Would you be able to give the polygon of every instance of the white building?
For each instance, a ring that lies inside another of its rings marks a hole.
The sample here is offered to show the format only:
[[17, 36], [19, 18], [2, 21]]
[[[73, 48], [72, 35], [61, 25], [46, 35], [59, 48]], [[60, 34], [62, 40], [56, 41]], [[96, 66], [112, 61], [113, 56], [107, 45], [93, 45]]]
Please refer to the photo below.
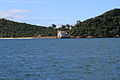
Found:
[[58, 35], [57, 36], [61, 38], [64, 38], [69, 37], [68, 33], [65, 31], [58, 31]]

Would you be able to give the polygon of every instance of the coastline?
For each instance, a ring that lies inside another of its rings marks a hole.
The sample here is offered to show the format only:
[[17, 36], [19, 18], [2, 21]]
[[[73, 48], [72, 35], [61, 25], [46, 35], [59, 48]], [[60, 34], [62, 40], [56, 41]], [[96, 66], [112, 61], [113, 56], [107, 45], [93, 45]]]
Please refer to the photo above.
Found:
[[11, 38], [7, 37], [1, 38], [0, 39], [64, 39], [64, 38], [68, 39], [66, 38], [70, 39], [75, 38], [75, 39], [84, 38], [120, 38], [118, 37], [112, 37], [100, 36], [72, 36], [66, 37], [62, 37], [52, 36], [54, 37], [50, 36], [52, 37], [14, 37], [16, 38], [12, 37]]
[[43, 38], [47, 39], [51, 39], [54, 38], [52, 39], [57, 38], [59, 37], [20, 37], [12, 38], [7, 37], [3, 38], [0, 38], [1, 39], [45, 39]]
[[100, 36], [76, 36], [64, 37], [59, 37], [56, 36], [52, 37], [22, 37], [10, 38], [9, 37], [1, 38], [0, 39], [55, 39], [68, 38], [106, 38], [108, 37]]
[[0, 38], [1, 39], [34, 39], [31, 37], [19, 37], [17, 38]]

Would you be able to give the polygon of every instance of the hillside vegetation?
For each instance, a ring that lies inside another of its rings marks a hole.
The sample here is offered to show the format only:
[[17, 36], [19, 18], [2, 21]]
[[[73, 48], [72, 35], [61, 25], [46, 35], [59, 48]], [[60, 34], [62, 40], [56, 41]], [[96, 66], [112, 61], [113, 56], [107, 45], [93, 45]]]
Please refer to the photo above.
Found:
[[46, 27], [33, 25], [28, 24], [24, 23], [20, 23], [8, 20], [4, 19], [0, 19], [0, 36], [3, 37], [33, 37], [48, 36], [56, 36], [57, 32], [55, 29], [48, 27], [50, 28]]
[[86, 35], [91, 36], [100, 36], [98, 35], [109, 37], [119, 37], [120, 35], [120, 9], [115, 9], [110, 11], [109, 11], [105, 13], [104, 14], [97, 17], [86, 20], [82, 22], [78, 21], [76, 25], [74, 26], [72, 30], [69, 31], [71, 35], [76, 36], [82, 36]]
[[97, 36], [114, 37], [120, 37], [120, 9], [114, 9], [109, 11], [108, 11], [105, 13], [101, 15], [94, 18], [89, 19], [82, 22], [78, 20], [76, 24], [71, 26], [72, 25], [66, 24], [68, 25], [62, 25], [62, 26], [58, 28], [57, 29], [55, 24], [51, 24], [53, 25], [50, 27], [39, 26], [27, 24], [25, 23], [21, 23], [8, 20], [4, 19], [0, 19], [0, 37], [32, 37], [49, 36], [56, 36], [57, 34], [57, 30], [64, 30], [68, 32], [69, 32], [70, 36]]

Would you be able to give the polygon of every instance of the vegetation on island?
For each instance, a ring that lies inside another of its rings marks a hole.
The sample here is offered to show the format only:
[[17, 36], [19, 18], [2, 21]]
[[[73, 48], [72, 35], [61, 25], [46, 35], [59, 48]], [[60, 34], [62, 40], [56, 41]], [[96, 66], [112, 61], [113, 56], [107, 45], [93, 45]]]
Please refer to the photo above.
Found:
[[49, 36], [56, 36], [57, 32], [57, 30], [50, 27], [38, 26], [24, 23], [20, 23], [8, 20], [4, 19], [0, 19], [0, 37], [34, 37]]
[[77, 21], [76, 25], [69, 31], [71, 35], [76, 36], [98, 36], [113, 37], [120, 37], [120, 9], [115, 9], [110, 11], [109, 11], [105, 13], [104, 14], [97, 17], [86, 20], [82, 22], [81, 21]]
[[68, 25], [70, 24], [63, 25], [57, 29], [55, 24], [53, 24], [49, 27], [42, 26], [38, 26], [29, 24], [16, 22], [4, 19], [0, 19], [0, 37], [34, 37], [53, 36], [57, 36], [57, 32], [58, 30], [62, 30], [67, 31], [70, 35], [71, 36], [97, 36], [114, 37], [120, 37], [120, 9], [115, 9], [111, 10], [101, 15], [94, 18], [91, 18], [82, 22], [79, 20], [77, 21], [75, 25]]

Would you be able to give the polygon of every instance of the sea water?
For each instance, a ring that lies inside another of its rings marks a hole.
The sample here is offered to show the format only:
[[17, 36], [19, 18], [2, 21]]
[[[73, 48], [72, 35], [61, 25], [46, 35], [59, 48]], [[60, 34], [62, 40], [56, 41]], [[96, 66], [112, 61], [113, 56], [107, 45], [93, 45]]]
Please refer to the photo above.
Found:
[[120, 39], [118, 38], [84, 38], [80, 39], [18, 39], [4, 40], [0, 40], [0, 80], [120, 80]]

